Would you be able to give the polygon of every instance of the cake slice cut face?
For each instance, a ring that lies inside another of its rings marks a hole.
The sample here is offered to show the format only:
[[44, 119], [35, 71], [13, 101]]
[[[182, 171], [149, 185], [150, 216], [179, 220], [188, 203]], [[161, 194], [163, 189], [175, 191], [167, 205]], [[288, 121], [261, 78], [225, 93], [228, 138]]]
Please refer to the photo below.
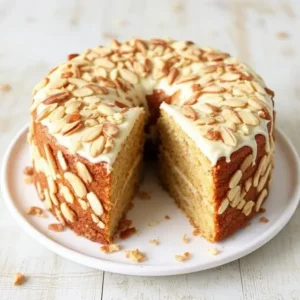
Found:
[[156, 39], [148, 41], [133, 39], [123, 44], [113, 40], [111, 46], [89, 49], [80, 55], [70, 55], [68, 60], [55, 68], [34, 88], [31, 109], [31, 122], [28, 136], [34, 169], [34, 179], [39, 196], [47, 208], [64, 225], [91, 240], [107, 244], [112, 242], [120, 221], [125, 215], [140, 183], [145, 139], [152, 138], [159, 147], [159, 167], [161, 181], [175, 201], [202, 235], [210, 241], [219, 241], [243, 227], [260, 209], [268, 194], [273, 166], [274, 144], [273, 93], [252, 69], [226, 53], [210, 48], [202, 48], [190, 42]]

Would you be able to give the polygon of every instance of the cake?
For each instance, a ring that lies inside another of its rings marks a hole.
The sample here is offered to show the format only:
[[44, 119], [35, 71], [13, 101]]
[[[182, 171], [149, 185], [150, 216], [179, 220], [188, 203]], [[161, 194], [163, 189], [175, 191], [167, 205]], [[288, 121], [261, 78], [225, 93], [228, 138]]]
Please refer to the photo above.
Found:
[[274, 126], [273, 93], [265, 84], [262, 78], [248, 66], [226, 53], [215, 49], [200, 47], [189, 41], [176, 41], [169, 39], [154, 39], [147, 41], [135, 38], [123, 43], [113, 40], [109, 46], [89, 49], [80, 54], [70, 54], [67, 61], [54, 68], [34, 88], [31, 109], [31, 119], [28, 136], [34, 172], [34, 182], [40, 199], [61, 224], [72, 229], [76, 234], [104, 244], [111, 244], [120, 222], [128, 210], [141, 180], [144, 146], [146, 151], [158, 152], [160, 178], [163, 185], [202, 236], [213, 242], [222, 240], [246, 225], [253, 216], [258, 213], [268, 194], [272, 176], [274, 149]]

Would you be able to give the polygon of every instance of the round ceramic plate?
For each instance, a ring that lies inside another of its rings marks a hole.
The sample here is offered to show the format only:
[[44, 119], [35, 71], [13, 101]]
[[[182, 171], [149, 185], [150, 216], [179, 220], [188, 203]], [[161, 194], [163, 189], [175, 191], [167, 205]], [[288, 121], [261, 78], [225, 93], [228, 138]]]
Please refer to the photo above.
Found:
[[[57, 222], [51, 214], [47, 212], [47, 218], [42, 218], [26, 215], [25, 211], [30, 206], [43, 206], [37, 195], [33, 185], [25, 185], [23, 181], [23, 169], [30, 164], [29, 150], [26, 140], [27, 126], [16, 137], [11, 144], [4, 158], [2, 173], [1, 185], [4, 198], [13, 216], [25, 231], [40, 243], [60, 256], [87, 266], [107, 271], [125, 274], [154, 276], [182, 274], [203, 270], [219, 266], [242, 257], [254, 251], [269, 241], [285, 226], [292, 216], [299, 202], [299, 161], [295, 150], [287, 138], [279, 129], [276, 133], [276, 151], [275, 172], [272, 186], [269, 197], [264, 206], [266, 210], [265, 214], [260, 214], [251, 221], [251, 225], [241, 230], [231, 237], [220, 243], [211, 244], [199, 236], [192, 236], [193, 229], [189, 222], [182, 212], [175, 206], [174, 202], [160, 186], [156, 176], [154, 167], [146, 166], [144, 181], [140, 189], [150, 193], [152, 197], [148, 200], [134, 199], [134, 207], [129, 213], [128, 217], [137, 229], [137, 233], [125, 240], [117, 241], [122, 247], [122, 251], [110, 254], [105, 254], [99, 250], [100, 245], [77, 236], [69, 228], [60, 233], [52, 232], [47, 229], [49, 223]], [[125, 250], [137, 248], [146, 253], [147, 259], [141, 263], [133, 263], [125, 257]], [[184, 262], [175, 261], [175, 255], [181, 255], [185, 252], [191, 252], [191, 258]], [[259, 218], [264, 216], [270, 219], [268, 223], [259, 223]], [[153, 239], [159, 239], [160, 243], [157, 247], [148, 242]], [[211, 249], [217, 249], [221, 252], [214, 257], [210, 252]], [[183, 243], [182, 238], [185, 233], [189, 237], [189, 243]], [[171, 219], [165, 219], [166, 214]]]

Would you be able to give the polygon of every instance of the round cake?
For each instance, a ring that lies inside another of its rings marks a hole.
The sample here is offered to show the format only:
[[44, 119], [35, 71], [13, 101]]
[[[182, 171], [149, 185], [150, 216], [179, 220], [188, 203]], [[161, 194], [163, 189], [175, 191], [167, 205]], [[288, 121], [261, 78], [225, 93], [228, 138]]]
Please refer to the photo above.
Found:
[[[34, 181], [40, 198], [62, 225], [69, 227], [79, 235], [101, 243], [111, 243], [121, 221], [124, 217], [139, 186], [142, 170], [144, 144], [147, 150], [155, 144], [158, 152], [160, 179], [164, 186], [203, 237], [211, 241], [219, 241], [243, 227], [260, 209], [267, 196], [272, 176], [274, 148], [274, 126], [273, 93], [265, 84], [262, 78], [248, 66], [226, 53], [210, 48], [200, 47], [189, 41], [176, 41], [169, 39], [154, 39], [147, 41], [135, 38], [123, 43], [113, 40], [109, 46], [88, 49], [81, 54], [70, 54], [67, 61], [54, 68], [34, 88], [31, 109], [31, 122], [28, 135], [34, 171]], [[152, 146], [144, 141], [151, 140]]]

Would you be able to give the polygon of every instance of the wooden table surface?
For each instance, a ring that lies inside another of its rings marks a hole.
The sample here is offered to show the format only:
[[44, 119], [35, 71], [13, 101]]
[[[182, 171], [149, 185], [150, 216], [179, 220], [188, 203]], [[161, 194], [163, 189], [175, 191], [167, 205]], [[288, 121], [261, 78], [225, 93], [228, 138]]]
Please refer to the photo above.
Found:
[[[300, 42], [299, 38], [300, 18], [300, 1], [226, 0], [205, 1], [129, 0], [110, 1], [64, 0], [58, 1], [0, 0], [0, 84], [10, 84], [12, 88], [7, 92], [0, 92], [0, 152], [1, 158], [8, 143], [21, 127], [28, 122], [28, 110], [31, 100], [31, 91], [34, 84], [53, 66], [64, 59], [68, 53], [77, 52], [96, 45], [106, 43], [113, 37], [123, 40], [136, 36], [145, 38], [169, 36], [178, 39], [192, 40], [202, 45], [210, 45], [238, 56], [251, 65], [264, 77], [266, 82], [276, 93], [277, 125], [287, 133], [299, 153], [300, 149]], [[47, 250], [29, 237], [17, 226], [1, 200], [0, 205], [0, 299], [36, 300], [47, 299], [175, 299], [300, 299], [300, 209], [288, 224], [271, 242], [247, 257], [218, 268], [193, 274], [168, 277], [140, 277], [126, 276], [93, 270], [61, 258]], [[12, 287], [13, 274], [19, 271], [29, 277], [24, 286]]]

